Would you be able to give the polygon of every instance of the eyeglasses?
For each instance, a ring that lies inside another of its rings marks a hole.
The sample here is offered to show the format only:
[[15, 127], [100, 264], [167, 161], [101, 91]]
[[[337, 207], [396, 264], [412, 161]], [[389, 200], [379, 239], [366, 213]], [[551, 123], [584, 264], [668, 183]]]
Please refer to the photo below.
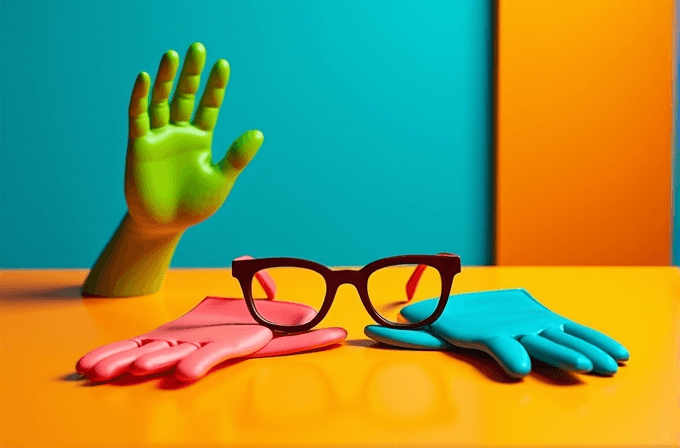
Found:
[[[343, 284], [354, 285], [367, 312], [379, 324], [389, 328], [413, 329], [429, 325], [441, 316], [448, 300], [454, 277], [461, 269], [460, 257], [452, 254], [443, 253], [436, 255], [404, 255], [377, 260], [358, 270], [334, 270], [312, 261], [295, 258], [269, 258], [253, 259], [249, 257], [242, 257], [232, 262], [232, 274], [239, 282], [250, 313], [256, 322], [274, 331], [291, 332], [301, 332], [309, 330], [319, 324], [328, 313], [339, 287]], [[397, 322], [397, 316], [401, 305], [406, 305], [414, 296], [417, 283], [419, 295], [416, 299], [438, 297], [439, 301], [432, 314], [417, 322]], [[314, 310], [309, 315], [297, 322], [286, 321], [283, 316], [275, 316], [262, 311], [262, 300], [273, 300], [277, 300], [309, 304]], [[268, 299], [253, 299], [253, 290], [263, 290]]]

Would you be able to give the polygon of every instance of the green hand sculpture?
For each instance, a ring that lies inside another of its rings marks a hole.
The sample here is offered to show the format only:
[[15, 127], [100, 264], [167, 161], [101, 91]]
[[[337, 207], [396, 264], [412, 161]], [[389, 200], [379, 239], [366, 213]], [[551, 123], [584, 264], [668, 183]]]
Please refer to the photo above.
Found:
[[125, 194], [128, 210], [117, 230], [96, 262], [83, 286], [83, 294], [113, 297], [144, 295], [157, 292], [161, 287], [177, 243], [185, 229], [204, 220], [213, 214], [224, 202], [239, 174], [254, 156], [264, 139], [261, 131], [249, 131], [240, 136], [230, 147], [225, 157], [216, 166], [212, 162], [211, 146], [213, 132], [228, 81], [230, 70], [227, 60], [221, 59], [213, 66], [197, 111], [192, 121], [191, 116], [207, 52], [202, 44], [194, 43], [189, 47], [172, 102], [167, 104], [179, 63], [179, 55], [171, 50], [162, 57], [148, 107], [150, 84], [149, 74], [143, 72], [138, 75], [133, 90], [129, 108], [129, 134], [125, 174]]

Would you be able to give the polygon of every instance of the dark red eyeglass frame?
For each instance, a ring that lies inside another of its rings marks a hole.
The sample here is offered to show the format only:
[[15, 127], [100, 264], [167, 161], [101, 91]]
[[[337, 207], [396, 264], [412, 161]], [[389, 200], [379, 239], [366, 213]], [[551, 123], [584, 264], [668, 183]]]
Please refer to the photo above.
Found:
[[[460, 257], [453, 254], [441, 253], [437, 255], [406, 255], [383, 258], [370, 263], [359, 270], [334, 270], [315, 262], [303, 259], [282, 257], [254, 259], [237, 259], [232, 261], [232, 275], [239, 281], [248, 310], [256, 322], [272, 330], [289, 333], [308, 331], [317, 325], [324, 319], [333, 303], [337, 290], [343, 284], [350, 284], [354, 285], [367, 312], [377, 323], [388, 328], [401, 329], [415, 329], [431, 324], [441, 316], [447, 303], [454, 278], [461, 270]], [[312, 270], [322, 275], [326, 283], [326, 294], [321, 308], [313, 319], [303, 324], [295, 326], [278, 325], [263, 318], [257, 311], [252, 294], [252, 280], [257, 272], [277, 267], [294, 267]], [[419, 322], [413, 323], [397, 323], [386, 320], [375, 310], [368, 294], [368, 280], [371, 274], [380, 269], [403, 264], [410, 264], [431, 267], [440, 273], [442, 287], [438, 305], [431, 316]]]

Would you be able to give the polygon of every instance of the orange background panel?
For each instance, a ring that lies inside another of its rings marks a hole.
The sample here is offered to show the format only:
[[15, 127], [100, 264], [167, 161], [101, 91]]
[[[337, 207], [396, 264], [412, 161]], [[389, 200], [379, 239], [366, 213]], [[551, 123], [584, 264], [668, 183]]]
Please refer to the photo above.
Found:
[[578, 265], [665, 265], [670, 263], [670, 243], [673, 1], [669, 0], [565, 1], [526, 0], [499, 0], [497, 146], [496, 263], [502, 265], [523, 264]]

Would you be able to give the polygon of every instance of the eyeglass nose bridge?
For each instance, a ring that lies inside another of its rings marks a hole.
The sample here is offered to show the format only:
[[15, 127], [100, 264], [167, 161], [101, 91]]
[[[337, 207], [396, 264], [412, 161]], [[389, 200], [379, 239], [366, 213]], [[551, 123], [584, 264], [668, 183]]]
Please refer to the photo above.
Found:
[[362, 272], [358, 270], [346, 269], [333, 271], [331, 276], [327, 279], [327, 285], [328, 289], [327, 294], [332, 297], [336, 295], [338, 288], [344, 284], [349, 284], [354, 286], [357, 292], [364, 302], [367, 292], [366, 289], [366, 280]]
[[362, 277], [360, 271], [356, 270], [346, 269], [341, 270], [333, 271], [333, 282], [336, 289], [345, 284], [349, 284], [355, 286], [356, 289], [359, 290], [362, 283]]

